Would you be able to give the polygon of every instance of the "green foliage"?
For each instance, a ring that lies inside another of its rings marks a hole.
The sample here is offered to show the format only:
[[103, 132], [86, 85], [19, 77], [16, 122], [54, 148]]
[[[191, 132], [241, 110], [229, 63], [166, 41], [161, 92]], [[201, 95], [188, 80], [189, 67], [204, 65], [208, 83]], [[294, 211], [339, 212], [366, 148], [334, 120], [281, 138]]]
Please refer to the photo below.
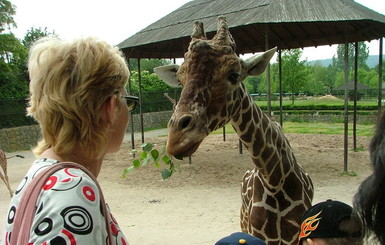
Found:
[[306, 65], [306, 61], [301, 61], [300, 59], [303, 52], [299, 49], [293, 49], [291, 50], [286, 50], [282, 52], [282, 78], [283, 90], [286, 92], [292, 93], [292, 103], [294, 103], [294, 94], [297, 93], [304, 92], [304, 85], [309, 79], [310, 72]]
[[32, 43], [38, 39], [38, 38], [52, 34], [47, 31], [47, 28], [31, 28], [21, 42], [12, 33], [0, 34], [0, 99], [17, 99], [26, 98], [28, 95], [28, 78], [27, 67], [28, 49]]
[[266, 86], [262, 86], [265, 84], [263, 77], [265, 76], [248, 76], [244, 81], [244, 83], [249, 93], [266, 93]]
[[158, 150], [155, 144], [151, 143], [145, 143], [141, 145], [142, 151], [140, 152], [134, 149], [131, 153], [135, 156], [138, 155], [138, 157], [133, 159], [132, 165], [127, 168], [123, 170], [122, 178], [126, 178], [127, 174], [142, 166], [146, 166], [151, 164], [157, 168], [160, 168], [162, 165], [167, 167], [161, 170], [161, 174], [164, 181], [165, 180], [171, 177], [175, 170], [175, 165], [172, 159], [172, 157], [168, 156], [165, 149], [165, 145], [160, 146]]
[[36, 28], [32, 27], [32, 28], [28, 30], [22, 41], [22, 43], [28, 50], [32, 44], [39, 39], [46, 36], [55, 35], [54, 30], [53, 32], [49, 32], [47, 29], [47, 27], [44, 28], [40, 27]]
[[16, 24], [13, 18], [13, 14], [14, 16], [16, 12], [15, 10], [16, 8], [10, 1], [6, 0], [0, 0], [0, 33], [4, 32], [3, 31], [11, 29], [11, 27], [16, 27]]
[[26, 63], [27, 55], [27, 50], [20, 42], [11, 32], [7, 34], [0, 34], [0, 98], [5, 99], [25, 98], [28, 94], [27, 72]]
[[[366, 64], [366, 60], [368, 59], [369, 53], [369, 49], [366, 45], [365, 42], [359, 42], [358, 45], [358, 67], [365, 68], [363, 69], [368, 69], [368, 67]], [[343, 71], [344, 69], [345, 44], [339, 44], [337, 47], [337, 57], [333, 57], [332, 63], [339, 71]], [[348, 69], [353, 71], [354, 67], [355, 47], [355, 44], [349, 42], [348, 47]]]
[[340, 175], [341, 176], [347, 176], [354, 177], [358, 176], [356, 172], [354, 171], [343, 171], [345, 172], [341, 172]]
[[[160, 79], [155, 73], [151, 73], [145, 70], [141, 72], [141, 82], [142, 90], [147, 92], [162, 91], [169, 90], [172, 88], [169, 86]], [[136, 93], [140, 92], [139, 91], [139, 73], [136, 71], [132, 71], [130, 81], [131, 79], [131, 92]]]
[[[300, 110], [325, 111], [331, 111], [329, 110], [335, 111], [339, 111], [343, 112], [344, 110], [344, 105], [321, 104], [307, 105], [306, 105], [288, 104], [290, 105], [283, 105], [282, 109], [286, 111], [291, 110]], [[378, 109], [377, 105], [357, 105], [357, 110], [363, 110], [361, 111], [367, 110], [374, 111]], [[279, 111], [279, 106], [277, 105], [272, 105], [272, 107], [271, 107], [273, 111]], [[262, 110], [266, 110], [268, 106], [264, 105], [259, 105], [259, 106]], [[348, 110], [352, 111], [355, 107], [352, 105], [348, 105]]]
[[20, 126], [36, 124], [36, 122], [32, 117], [26, 116], [25, 108], [26, 108], [27, 101], [24, 99], [17, 99], [1, 100], [0, 98], [0, 129], [3, 128], [19, 127]]
[[[291, 133], [310, 134], [314, 134], [337, 135], [344, 135], [344, 123], [335, 123], [327, 122], [329, 123], [311, 122], [301, 122], [283, 121], [283, 127], [284, 133]], [[362, 136], [373, 137], [374, 131], [374, 122], [370, 125], [357, 124], [357, 130], [356, 132], [357, 136]], [[227, 124], [225, 127], [226, 134], [231, 134], [236, 133], [231, 124]], [[221, 128], [213, 132], [213, 134], [223, 134], [223, 129]], [[349, 135], [352, 135], [352, 128], [353, 127], [349, 126]]]
[[[148, 71], [150, 74], [153, 73], [153, 69], [156, 67], [160, 66], [169, 65], [172, 63], [170, 60], [160, 59], [141, 59], [140, 62], [140, 67], [141, 71]], [[131, 71], [137, 71], [138, 73], [138, 59], [129, 59], [129, 67]]]

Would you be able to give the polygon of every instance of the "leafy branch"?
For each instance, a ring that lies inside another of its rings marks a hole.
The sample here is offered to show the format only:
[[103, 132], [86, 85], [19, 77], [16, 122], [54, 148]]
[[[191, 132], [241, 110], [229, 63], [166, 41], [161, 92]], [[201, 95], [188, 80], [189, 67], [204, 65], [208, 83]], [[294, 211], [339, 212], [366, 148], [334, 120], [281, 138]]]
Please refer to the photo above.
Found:
[[[156, 144], [150, 143], [144, 143], [140, 146], [142, 149], [142, 151], [138, 153], [139, 152], [135, 149], [132, 150], [131, 153], [134, 157], [134, 159], [131, 166], [123, 170], [122, 178], [125, 178], [127, 174], [142, 166], [145, 166], [149, 164], [153, 164], [156, 168], [160, 168], [162, 164], [167, 167], [162, 169], [161, 173], [163, 180], [165, 180], [171, 177], [175, 170], [175, 165], [171, 156], [166, 153], [166, 149], [165, 144], [160, 147], [159, 150], [156, 148]], [[178, 158], [176, 159], [183, 160]]]

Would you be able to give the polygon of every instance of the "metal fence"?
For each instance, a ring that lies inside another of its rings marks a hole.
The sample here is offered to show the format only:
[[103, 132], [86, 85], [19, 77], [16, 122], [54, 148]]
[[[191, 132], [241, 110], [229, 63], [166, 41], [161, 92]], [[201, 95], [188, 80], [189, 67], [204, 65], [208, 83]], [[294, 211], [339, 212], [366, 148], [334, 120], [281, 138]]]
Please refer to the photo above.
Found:
[[0, 100], [0, 128], [8, 128], [22, 126], [31, 125], [36, 124], [36, 122], [33, 118], [26, 116], [26, 109], [28, 102], [26, 99], [8, 99], [6, 100]]
[[[32, 118], [26, 115], [26, 108], [28, 104], [27, 99], [4, 99], [0, 101], [0, 128], [7, 128], [23, 126], [32, 125], [36, 124], [36, 121]], [[168, 91], [154, 92], [143, 92], [141, 96], [142, 113], [163, 111], [172, 110], [173, 108], [173, 103], [163, 94], [167, 93], [171, 98], [176, 100], [179, 96], [181, 89], [173, 89]], [[140, 108], [139, 106], [132, 112], [135, 114], [140, 114]], [[139, 96], [137, 93], [133, 95]]]

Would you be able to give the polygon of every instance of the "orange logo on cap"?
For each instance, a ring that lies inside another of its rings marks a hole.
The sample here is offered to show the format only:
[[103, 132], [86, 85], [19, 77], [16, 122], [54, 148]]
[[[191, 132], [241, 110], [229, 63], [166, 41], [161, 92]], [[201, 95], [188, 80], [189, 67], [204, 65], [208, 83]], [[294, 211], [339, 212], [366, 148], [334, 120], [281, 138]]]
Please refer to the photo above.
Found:
[[301, 225], [301, 231], [299, 237], [299, 243], [301, 239], [302, 238], [306, 237], [310, 235], [312, 231], [316, 230], [319, 224], [319, 220], [322, 218], [318, 218], [322, 211], [319, 212], [319, 213], [304, 220]]

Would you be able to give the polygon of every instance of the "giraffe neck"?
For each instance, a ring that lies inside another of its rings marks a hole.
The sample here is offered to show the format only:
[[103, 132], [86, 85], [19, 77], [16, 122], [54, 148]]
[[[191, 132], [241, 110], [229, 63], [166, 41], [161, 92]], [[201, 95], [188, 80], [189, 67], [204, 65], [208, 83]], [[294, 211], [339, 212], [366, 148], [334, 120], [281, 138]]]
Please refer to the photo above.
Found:
[[239, 92], [239, 99], [240, 109], [232, 118], [231, 123], [243, 143], [251, 155], [252, 161], [260, 172], [269, 183], [274, 185], [279, 183], [285, 175], [295, 165], [296, 160], [289, 144], [289, 143], [283, 134], [281, 127], [277, 122], [273, 121], [258, 107], [249, 94], [242, 85]]

